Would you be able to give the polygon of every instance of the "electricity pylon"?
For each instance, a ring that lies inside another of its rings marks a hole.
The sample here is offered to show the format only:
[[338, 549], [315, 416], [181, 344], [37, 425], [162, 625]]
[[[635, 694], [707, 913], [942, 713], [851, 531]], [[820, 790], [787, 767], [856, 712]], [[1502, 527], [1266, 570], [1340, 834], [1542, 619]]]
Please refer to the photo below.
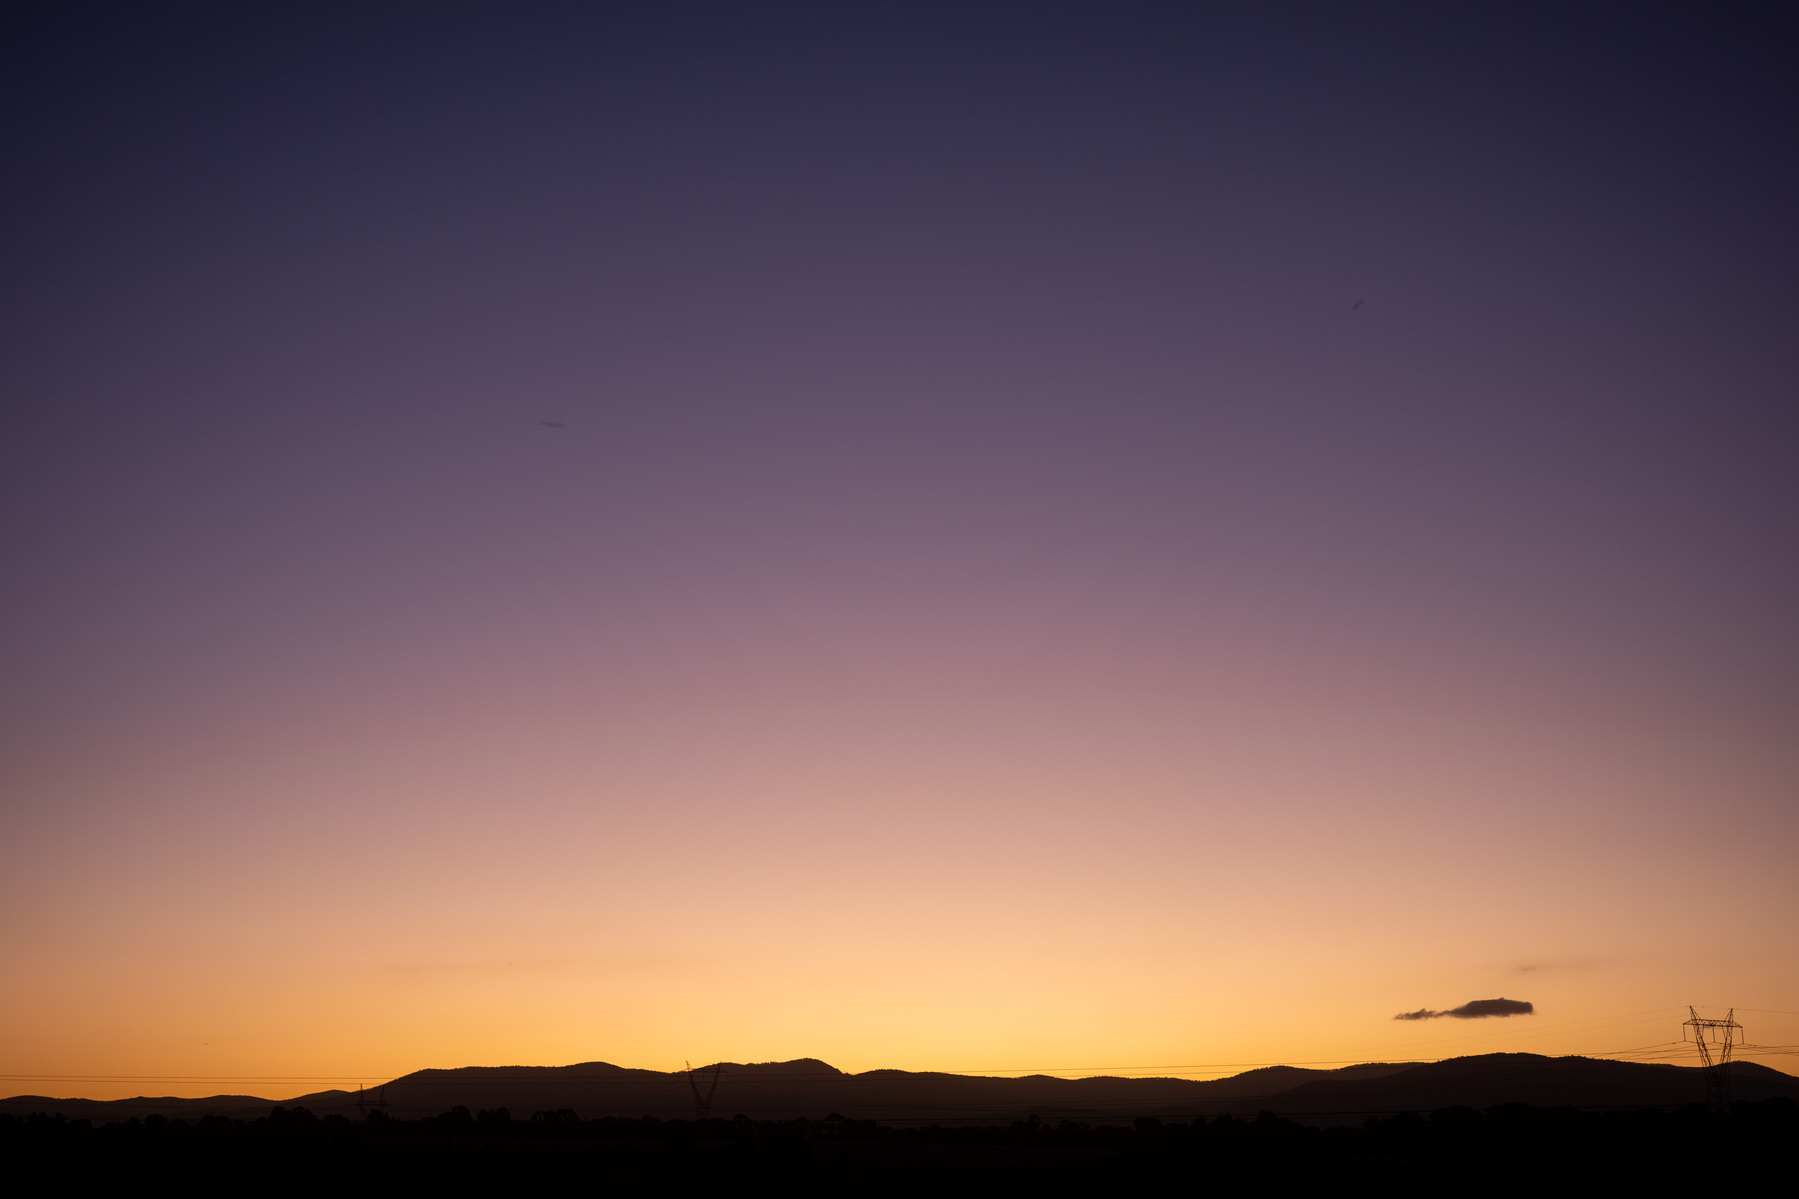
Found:
[[[688, 1078], [696, 1106], [695, 1121], [707, 1118], [710, 1113], [712, 1103], [719, 1081], [725, 1072], [721, 1064], [695, 1071], [688, 1061]], [[699, 1082], [699, 1076], [703, 1073], [708, 1074], [709, 1081], [703, 1092]]]
[[1687, 1035], [1683, 1038], [1694, 1042], [1698, 1049], [1706, 1079], [1708, 1103], [1715, 1108], [1728, 1108], [1730, 1103], [1729, 1069], [1732, 1050], [1743, 1027], [1734, 1020], [1734, 1008], [1721, 1020], [1699, 1018], [1695, 1008], [1689, 1006], [1690, 1019], [1682, 1026]]

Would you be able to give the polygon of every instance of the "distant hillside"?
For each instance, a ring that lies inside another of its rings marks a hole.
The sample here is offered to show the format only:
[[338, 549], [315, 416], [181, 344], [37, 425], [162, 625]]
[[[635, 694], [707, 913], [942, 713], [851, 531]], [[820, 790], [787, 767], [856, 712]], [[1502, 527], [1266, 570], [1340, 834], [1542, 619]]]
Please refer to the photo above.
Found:
[[[757, 1120], [820, 1119], [831, 1113], [891, 1123], [1003, 1124], [1034, 1114], [1049, 1121], [1127, 1122], [1138, 1116], [1176, 1117], [1269, 1111], [1312, 1122], [1358, 1121], [1369, 1115], [1457, 1106], [1484, 1108], [1504, 1103], [1594, 1108], [1677, 1107], [1704, 1099], [1703, 1076], [1695, 1067], [1525, 1054], [1492, 1054], [1425, 1064], [1370, 1064], [1329, 1071], [1274, 1066], [1218, 1080], [1167, 1078], [1004, 1078], [882, 1070], [849, 1075], [813, 1058], [780, 1063], [724, 1064], [710, 1114], [727, 1118], [741, 1113]], [[632, 1069], [596, 1062], [556, 1067], [474, 1067], [417, 1071], [365, 1092], [325, 1091], [282, 1101], [320, 1114], [356, 1115], [379, 1106], [404, 1119], [437, 1114], [457, 1105], [476, 1110], [505, 1107], [522, 1119], [535, 1111], [569, 1109], [586, 1118], [613, 1116], [691, 1119], [696, 1109], [687, 1074]], [[208, 1113], [243, 1118], [265, 1115], [273, 1101], [244, 1095], [201, 1099], [143, 1098], [105, 1102], [20, 1096], [0, 1101], [0, 1112], [60, 1111], [71, 1118], [116, 1121], [153, 1113], [194, 1118]], [[1784, 1094], [1799, 1100], [1799, 1079], [1751, 1062], [1732, 1066], [1734, 1096], [1749, 1100]]]
[[[1700, 1068], [1575, 1057], [1550, 1058], [1531, 1053], [1481, 1055], [1412, 1066], [1380, 1077], [1332, 1077], [1310, 1080], [1267, 1100], [1265, 1108], [1298, 1119], [1370, 1115], [1464, 1106], [1482, 1109], [1504, 1103], [1606, 1109], [1679, 1106], [1704, 1100], [1703, 1074]], [[1738, 1062], [1730, 1066], [1734, 1099], [1762, 1099], [1782, 1094], [1799, 1100], [1799, 1079], [1754, 1063]]]

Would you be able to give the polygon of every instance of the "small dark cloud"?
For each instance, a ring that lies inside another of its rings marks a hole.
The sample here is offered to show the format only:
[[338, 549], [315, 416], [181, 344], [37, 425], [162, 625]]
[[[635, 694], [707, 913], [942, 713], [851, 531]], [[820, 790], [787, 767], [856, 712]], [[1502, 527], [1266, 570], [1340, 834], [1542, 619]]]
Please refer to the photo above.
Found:
[[1498, 998], [1471, 1001], [1453, 1009], [1443, 1010], [1422, 1009], [1398, 1014], [1394, 1018], [1398, 1020], [1421, 1020], [1448, 1017], [1463, 1019], [1498, 1017], [1534, 1014], [1534, 1007], [1531, 1002]]

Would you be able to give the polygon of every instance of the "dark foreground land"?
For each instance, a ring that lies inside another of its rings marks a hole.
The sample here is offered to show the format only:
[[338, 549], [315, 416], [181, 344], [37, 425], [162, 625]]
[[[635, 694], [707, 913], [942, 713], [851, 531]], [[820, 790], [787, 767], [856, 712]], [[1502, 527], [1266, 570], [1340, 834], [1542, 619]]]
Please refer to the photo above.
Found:
[[1149, 1117], [1125, 1126], [1027, 1120], [1006, 1126], [896, 1127], [832, 1116], [822, 1121], [580, 1119], [568, 1110], [515, 1119], [503, 1109], [472, 1114], [463, 1108], [413, 1122], [374, 1114], [364, 1121], [279, 1107], [251, 1121], [209, 1115], [193, 1122], [156, 1116], [100, 1126], [54, 1114], [0, 1115], [0, 1175], [24, 1193], [80, 1193], [109, 1188], [291, 1194], [329, 1190], [502, 1194], [765, 1192], [820, 1194], [963, 1192], [1111, 1193], [1148, 1185], [1170, 1193], [1203, 1193], [1228, 1185], [1281, 1194], [1290, 1187], [1350, 1183], [1406, 1194], [1452, 1187], [1461, 1193], [1542, 1192], [1731, 1181], [1766, 1185], [1790, 1171], [1799, 1147], [1799, 1103], [1775, 1098], [1737, 1103], [1727, 1112], [1692, 1108], [1603, 1113], [1514, 1105], [1369, 1119], [1359, 1127], [1316, 1128], [1269, 1114], [1165, 1123]]

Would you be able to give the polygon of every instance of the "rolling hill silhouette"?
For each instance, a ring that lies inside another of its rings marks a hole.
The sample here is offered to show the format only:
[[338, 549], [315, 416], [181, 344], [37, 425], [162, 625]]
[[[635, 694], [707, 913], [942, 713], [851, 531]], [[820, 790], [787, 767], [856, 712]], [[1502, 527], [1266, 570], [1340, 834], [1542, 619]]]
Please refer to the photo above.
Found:
[[[741, 1113], [757, 1120], [819, 1119], [833, 1113], [889, 1123], [998, 1124], [1035, 1114], [1045, 1120], [1127, 1122], [1142, 1115], [1169, 1118], [1267, 1111], [1312, 1123], [1357, 1122], [1372, 1115], [1460, 1106], [1484, 1108], [1506, 1103], [1591, 1108], [1677, 1107], [1704, 1100], [1703, 1074], [1695, 1067], [1512, 1053], [1466, 1057], [1425, 1064], [1368, 1064], [1327, 1071], [1276, 1065], [1217, 1080], [1101, 1077], [1069, 1079], [1038, 1075], [1013, 1079], [884, 1069], [849, 1075], [815, 1058], [776, 1063], [726, 1063], [709, 1114], [729, 1118]], [[355, 1116], [380, 1106], [396, 1117], [414, 1119], [460, 1106], [473, 1110], [507, 1108], [516, 1115], [570, 1109], [586, 1119], [606, 1116], [692, 1119], [696, 1110], [687, 1074], [635, 1069], [594, 1062], [554, 1067], [474, 1067], [420, 1070], [363, 1092], [329, 1090], [280, 1101], [316, 1113]], [[29, 1095], [0, 1100], [0, 1112], [57, 1112], [102, 1123], [155, 1114], [195, 1118], [209, 1113], [243, 1119], [266, 1115], [274, 1100], [231, 1094], [198, 1099], [143, 1097], [103, 1102]], [[1754, 1100], [1782, 1094], [1799, 1100], [1799, 1079], [1751, 1062], [1731, 1066], [1734, 1097]]]

